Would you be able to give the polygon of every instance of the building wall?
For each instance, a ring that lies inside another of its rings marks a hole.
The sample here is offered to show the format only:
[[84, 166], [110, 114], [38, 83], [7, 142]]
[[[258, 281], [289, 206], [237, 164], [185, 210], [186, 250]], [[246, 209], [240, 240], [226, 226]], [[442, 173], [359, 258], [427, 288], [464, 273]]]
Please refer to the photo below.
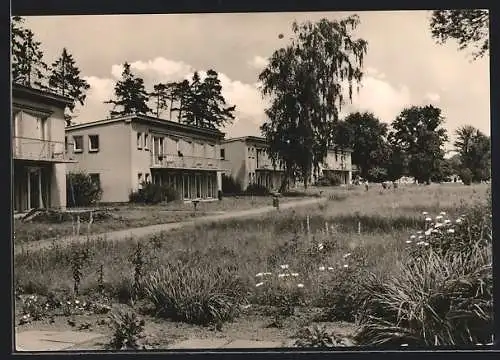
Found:
[[247, 146], [243, 140], [237, 140], [235, 141], [228, 142], [221, 145], [225, 152], [225, 158], [228, 164], [228, 175], [232, 176], [235, 180], [241, 184], [243, 190], [247, 187], [249, 182], [248, 173], [249, 171], [247, 166], [248, 150]]
[[[106, 202], [127, 202], [129, 194], [133, 187], [132, 183], [131, 160], [131, 146], [132, 132], [129, 124], [122, 122], [116, 122], [80, 129], [75, 129], [67, 130], [68, 143], [73, 143], [73, 137], [79, 135], [83, 136], [83, 151], [74, 155], [78, 163], [68, 166], [68, 171], [84, 171], [90, 174], [99, 174], [100, 181], [103, 192], [101, 201]], [[99, 150], [96, 152], [89, 152], [89, 135], [99, 135]]]
[[[13, 126], [12, 135], [16, 137], [22, 137], [42, 140], [40, 125], [43, 126], [44, 135], [43, 140], [54, 141], [54, 152], [64, 152], [65, 124], [64, 109], [53, 105], [49, 105], [39, 101], [32, 101], [25, 99], [13, 98], [13, 107], [15, 108], [19, 105], [21, 109], [22, 113], [14, 116], [12, 124]], [[48, 167], [50, 182], [50, 207], [66, 208], [66, 173], [67, 163], [57, 163]], [[42, 108], [53, 113], [42, 123], [36, 120], [38, 116], [32, 113], [28, 110], [23, 110], [22, 106]], [[32, 166], [39, 166], [47, 169], [47, 162], [38, 162], [33, 158]], [[25, 140], [19, 139], [18, 141], [22, 142]]]

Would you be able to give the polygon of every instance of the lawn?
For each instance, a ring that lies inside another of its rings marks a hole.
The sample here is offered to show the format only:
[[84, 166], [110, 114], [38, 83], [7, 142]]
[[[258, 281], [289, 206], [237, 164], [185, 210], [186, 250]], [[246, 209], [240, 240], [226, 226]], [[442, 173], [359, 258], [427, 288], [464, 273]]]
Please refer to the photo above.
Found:
[[[80, 234], [97, 234], [111, 231], [167, 223], [180, 222], [198, 217], [231, 211], [245, 210], [257, 207], [272, 206], [272, 200], [271, 196], [239, 196], [237, 197], [226, 197], [221, 201], [199, 202], [196, 207], [196, 212], [192, 203], [174, 202], [158, 205], [136, 205], [128, 204], [106, 207], [110, 217], [94, 221], [89, 227], [87, 221], [80, 224]], [[28, 242], [72, 235], [76, 232], [76, 225], [77, 219], [75, 215], [73, 220], [58, 222], [42, 222], [38, 221], [24, 222], [19, 219], [14, 219], [14, 227], [16, 243]], [[294, 197], [282, 197], [280, 201], [284, 202], [303, 199], [308, 196], [298, 196]]]
[[[95, 311], [95, 307], [82, 309], [80, 305], [65, 305], [67, 300], [110, 305], [111, 312], [125, 308], [146, 320], [146, 342], [154, 347], [164, 347], [173, 340], [194, 337], [231, 337], [245, 336], [257, 339], [286, 339], [293, 342], [302, 335], [310, 346], [317, 346], [319, 341], [333, 342], [331, 332], [335, 331], [337, 337], [359, 328], [365, 312], [378, 314], [383, 310], [371, 308], [366, 301], [380, 298], [379, 306], [387, 305], [387, 284], [392, 284], [391, 289], [403, 286], [400, 274], [406, 274], [406, 265], [422, 246], [416, 244], [418, 233], [427, 227], [425, 217], [440, 215], [453, 221], [462, 215], [469, 233], [477, 224], [471, 222], [479, 202], [486, 201], [486, 186], [431, 185], [427, 186], [407, 186], [392, 190], [351, 188], [319, 189], [329, 200], [323, 204], [283, 211], [275, 215], [218, 222], [164, 233], [135, 241], [115, 242], [99, 240], [63, 248], [57, 246], [34, 253], [15, 255], [15, 282], [19, 300], [31, 294], [39, 296], [38, 303], [51, 299], [46, 309], [27, 300], [16, 302], [16, 322], [22, 321], [22, 314], [38, 312], [42, 320], [27, 323], [20, 327], [46, 327], [61, 326], [68, 317], [81, 324], [91, 322], [93, 327], [112, 335], [112, 330], [102, 318], [109, 316]], [[456, 257], [448, 260], [455, 271], [467, 271], [469, 262]], [[436, 331], [438, 343], [446, 343], [446, 338]], [[384, 315], [389, 321], [393, 315], [384, 307]], [[437, 274], [440, 263], [436, 261], [433, 265]], [[485, 215], [485, 207], [481, 205], [479, 215]], [[462, 240], [457, 233], [455, 240], [458, 245]], [[437, 286], [423, 280], [416, 283]], [[490, 330], [481, 322], [482, 332]], [[408, 343], [413, 338], [408, 335], [403, 342]], [[314, 324], [325, 327], [310, 329]]]

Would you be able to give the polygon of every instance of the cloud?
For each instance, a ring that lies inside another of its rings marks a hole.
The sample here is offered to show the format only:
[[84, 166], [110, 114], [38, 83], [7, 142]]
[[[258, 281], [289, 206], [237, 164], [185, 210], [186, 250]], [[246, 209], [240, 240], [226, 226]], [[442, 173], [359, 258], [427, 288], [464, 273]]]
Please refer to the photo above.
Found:
[[268, 65], [269, 61], [267, 58], [262, 57], [258, 55], [257, 55], [247, 62], [247, 63], [249, 66], [260, 70], [261, 69], [265, 68]]
[[440, 101], [440, 95], [438, 93], [432, 92], [427, 92], [424, 97], [425, 100], [428, 100], [434, 103], [436, 103]]
[[411, 105], [411, 96], [409, 88], [405, 85], [401, 85], [397, 87], [382, 79], [373, 75], [381, 73], [372, 70], [369, 76], [370, 71], [364, 76], [358, 93], [354, 86], [352, 97], [352, 103], [347, 102], [346, 107], [342, 109], [341, 115], [344, 116], [353, 111], [370, 112], [374, 113], [380, 120], [388, 123], [392, 122], [399, 113], [407, 106]]

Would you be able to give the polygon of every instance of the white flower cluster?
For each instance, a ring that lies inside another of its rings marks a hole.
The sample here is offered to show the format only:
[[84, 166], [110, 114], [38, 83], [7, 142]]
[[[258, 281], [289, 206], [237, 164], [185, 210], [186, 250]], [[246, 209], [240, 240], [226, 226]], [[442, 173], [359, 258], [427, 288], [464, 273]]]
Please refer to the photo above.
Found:
[[428, 241], [430, 236], [434, 234], [453, 234], [457, 231], [454, 227], [455, 224], [461, 224], [465, 219], [465, 215], [462, 215], [453, 222], [451, 219], [447, 218], [447, 212], [441, 211], [434, 219], [425, 210], [422, 214], [425, 218], [425, 230], [417, 231], [416, 235], [411, 235], [409, 239], [405, 241], [408, 244], [412, 244], [414, 243], [419, 246], [428, 246], [430, 245]]

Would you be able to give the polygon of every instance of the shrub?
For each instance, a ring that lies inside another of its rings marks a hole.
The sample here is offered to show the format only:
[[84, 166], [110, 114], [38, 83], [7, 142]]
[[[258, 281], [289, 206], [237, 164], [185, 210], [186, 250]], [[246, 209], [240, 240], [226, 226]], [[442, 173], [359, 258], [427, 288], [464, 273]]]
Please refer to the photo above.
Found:
[[193, 266], [193, 264], [179, 262], [174, 264], [167, 264], [157, 270], [144, 279], [144, 290], [146, 298], [150, 300], [156, 309], [158, 315], [176, 321], [182, 321], [193, 324], [204, 325], [214, 324], [219, 325], [224, 322], [231, 321], [236, 315], [245, 293], [241, 281], [235, 273], [224, 267], [205, 267]]
[[82, 172], [76, 172], [67, 174], [67, 185], [66, 189], [67, 193], [67, 204], [69, 207], [76, 206], [87, 206], [95, 204], [101, 199], [102, 191], [99, 184], [93, 181], [89, 174]]
[[339, 186], [342, 182], [339, 176], [335, 174], [331, 174], [333, 175], [328, 175], [324, 177], [320, 177], [316, 182], [315, 185], [318, 186]]
[[432, 346], [433, 345], [472, 345], [489, 342], [493, 333], [492, 274], [490, 248], [474, 249], [471, 254], [452, 253], [442, 256], [431, 250], [425, 258], [400, 265], [401, 271], [384, 282], [376, 282], [367, 288], [372, 294], [367, 306], [371, 310], [368, 314], [368, 321], [356, 336], [356, 340], [362, 345], [399, 345], [403, 344]]
[[145, 323], [143, 319], [139, 319], [135, 313], [120, 313], [111, 315], [112, 325], [114, 329], [113, 336], [110, 345], [111, 348], [117, 350], [134, 350], [140, 347], [138, 341], [144, 337], [143, 332]]
[[133, 203], [156, 204], [163, 202], [169, 202], [180, 199], [179, 193], [173, 188], [167, 185], [163, 185], [151, 183], [142, 183], [142, 187], [129, 195], [129, 201]]
[[249, 184], [246, 189], [245, 192], [245, 193], [249, 195], [260, 196], [265, 196], [270, 194], [270, 193], [269, 189], [262, 185], [256, 184]]
[[466, 168], [460, 170], [459, 175], [460, 178], [465, 185], [471, 185], [472, 181], [472, 177], [473, 175], [470, 169]]
[[222, 192], [225, 194], [240, 194], [242, 191], [242, 187], [240, 183], [235, 179], [231, 176], [228, 176], [224, 174], [222, 176]]

